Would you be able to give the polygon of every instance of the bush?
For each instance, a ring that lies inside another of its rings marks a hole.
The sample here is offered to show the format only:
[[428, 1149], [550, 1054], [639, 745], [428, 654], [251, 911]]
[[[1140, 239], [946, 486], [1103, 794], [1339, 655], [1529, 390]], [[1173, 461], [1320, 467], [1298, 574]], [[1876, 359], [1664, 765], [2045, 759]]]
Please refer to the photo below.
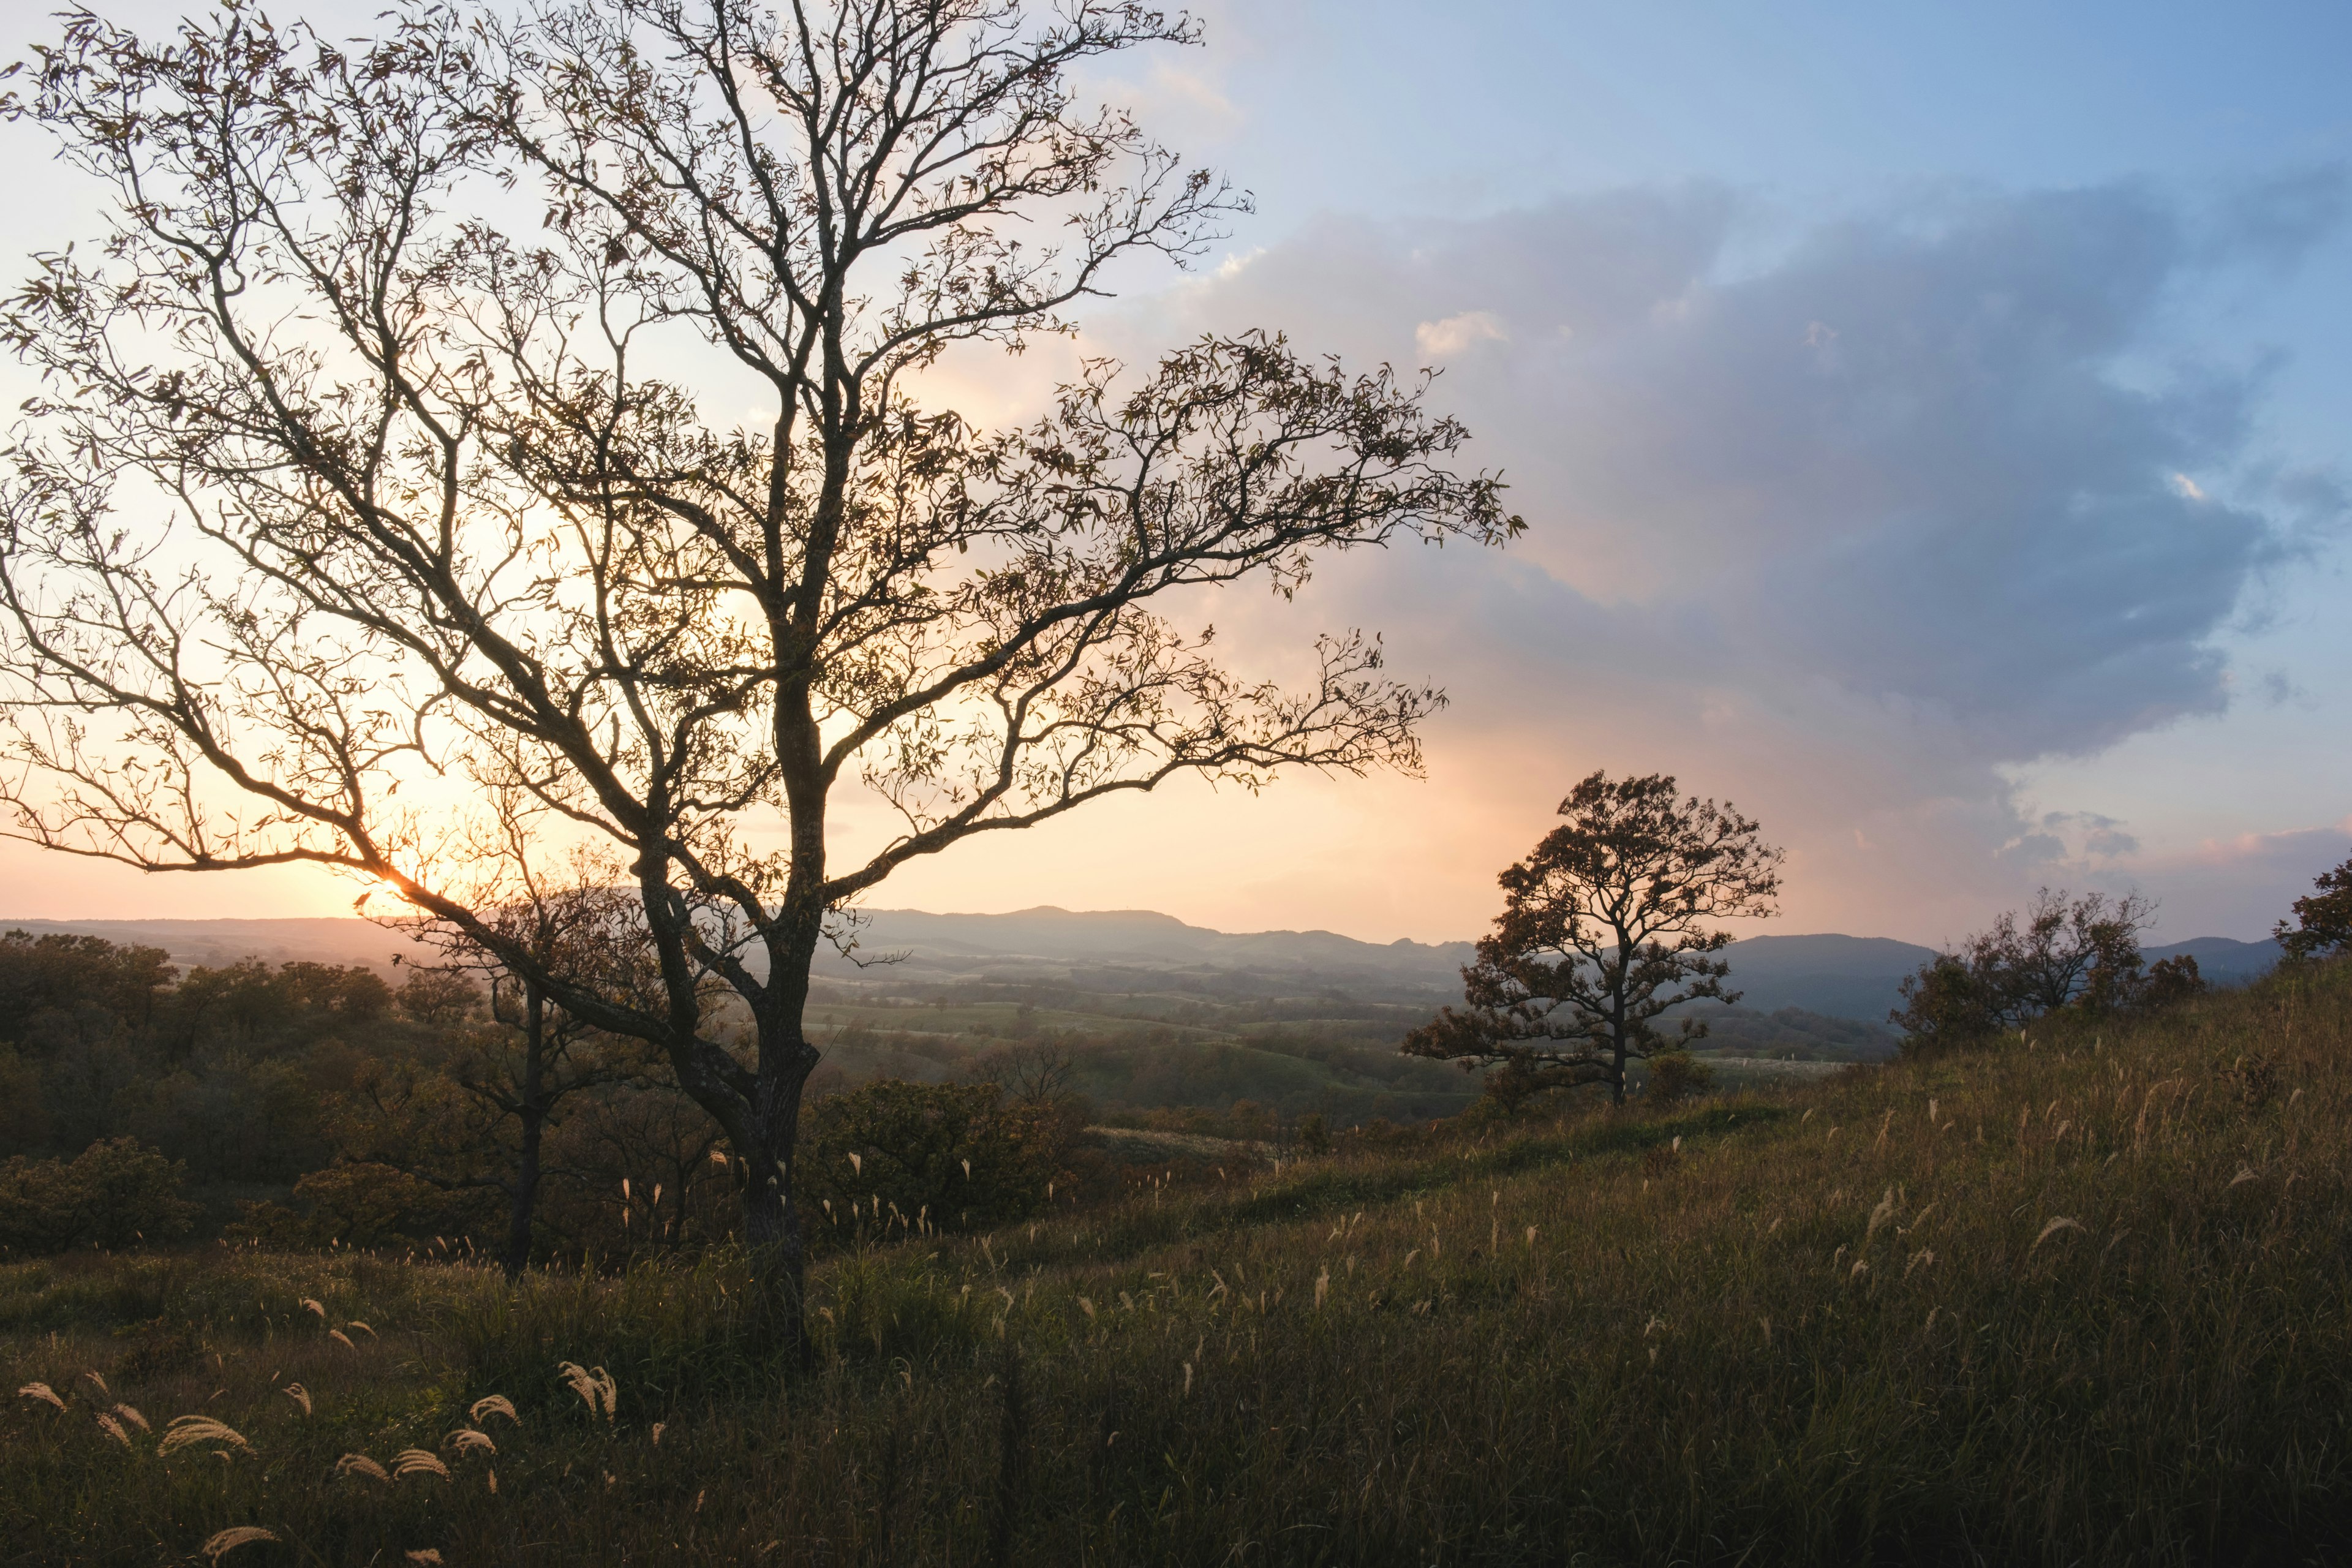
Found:
[[2022, 916], [2004, 912], [1990, 930], [1969, 938], [1956, 952], [1941, 952], [1900, 984], [1905, 1006], [1890, 1014], [1890, 1021], [1905, 1033], [1905, 1050], [1916, 1053], [1980, 1041], [2066, 1009], [2105, 1015], [2147, 1001], [2138, 939], [2153, 918], [2153, 905], [2135, 893], [2113, 900], [2096, 892], [2075, 898], [2044, 888]]
[[1051, 1104], [1003, 1103], [996, 1084], [929, 1084], [886, 1079], [819, 1102], [808, 1114], [798, 1167], [798, 1192], [814, 1239], [845, 1240], [877, 1225], [978, 1230], [1030, 1215], [1043, 1208], [1066, 1149], [1063, 1121]]
[[228, 1237], [285, 1247], [322, 1247], [332, 1242], [362, 1247], [377, 1246], [421, 1227], [427, 1216], [446, 1205], [439, 1191], [417, 1177], [384, 1164], [344, 1162], [302, 1176], [292, 1191], [299, 1209], [266, 1202], [240, 1202], [240, 1218], [226, 1228]]
[[1651, 1103], [1661, 1106], [1676, 1104], [1711, 1089], [1715, 1079], [1714, 1068], [1692, 1057], [1687, 1050], [1676, 1049], [1658, 1053], [1648, 1058], [1648, 1075], [1644, 1096]]
[[1294, 1125], [1294, 1142], [1302, 1152], [1318, 1155], [1329, 1153], [1333, 1145], [1327, 1121], [1321, 1112], [1309, 1112], [1300, 1116]]
[[2210, 989], [2192, 954], [2180, 954], [2157, 962], [2149, 969], [2137, 998], [2142, 1005], [2151, 1008], [2169, 1005], [2206, 994]]
[[110, 1248], [175, 1239], [193, 1229], [199, 1209], [178, 1196], [185, 1167], [127, 1138], [96, 1142], [72, 1161], [11, 1158], [0, 1171], [0, 1249], [37, 1256], [51, 1255], [85, 1244]]

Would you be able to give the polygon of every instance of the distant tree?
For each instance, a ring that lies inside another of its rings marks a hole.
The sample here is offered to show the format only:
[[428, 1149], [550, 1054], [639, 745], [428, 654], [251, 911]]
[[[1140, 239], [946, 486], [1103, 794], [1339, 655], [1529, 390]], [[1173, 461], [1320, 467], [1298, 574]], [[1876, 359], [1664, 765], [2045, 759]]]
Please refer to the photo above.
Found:
[[127, 1028], [144, 1028], [179, 975], [163, 949], [114, 944], [100, 937], [52, 932], [36, 936], [19, 929], [0, 935], [0, 1040], [21, 1040], [43, 1014], [100, 1007]]
[[[308, 864], [341, 869], [461, 930], [575, 1018], [654, 1046], [736, 1151], [767, 1325], [800, 1343], [802, 1257], [793, 1166], [803, 1090], [820, 1056], [803, 1023], [812, 960], [846, 909], [908, 861], [1190, 774], [1258, 787], [1283, 768], [1416, 767], [1418, 725], [1440, 694], [1387, 678], [1377, 637], [1323, 638], [1294, 689], [1229, 670], [1201, 616], [1203, 591], [1251, 580], [1289, 596], [1325, 553], [1412, 538], [1498, 542], [1519, 530], [1493, 479], [1454, 471], [1464, 428], [1425, 409], [1423, 380], [1348, 373], [1265, 332], [1201, 340], [1137, 374], [1089, 359], [1030, 426], [992, 431], [915, 401], [919, 375], [959, 344], [1019, 350], [1133, 260], [1202, 256], [1240, 202], [1078, 88], [1106, 57], [1197, 37], [1193, 23], [1126, 0], [835, 0], [772, 12], [730, 0], [457, 0], [389, 11], [379, 37], [339, 46], [236, 5], [154, 39], [74, 10], [4, 109], [56, 132], [62, 160], [110, 189], [104, 243], [51, 251], [6, 309], [0, 334], [41, 376], [0, 502], [7, 802], [32, 842], [163, 871]], [[508, 847], [432, 802], [439, 781], [533, 795], [555, 826], [535, 858], [593, 837], [625, 864], [663, 986], [650, 1001], [553, 968], [495, 921], [515, 870]], [[899, 831], [845, 862], [830, 815], [842, 788], [867, 790], [898, 814]], [[740, 1058], [712, 1026], [714, 978], [753, 1031]]]
[[[473, 974], [487, 985], [488, 1024], [457, 1032], [447, 1077], [488, 1119], [485, 1135], [473, 1140], [462, 1170], [406, 1167], [443, 1185], [496, 1187], [509, 1200], [502, 1263], [509, 1279], [519, 1275], [530, 1258], [547, 1132], [571, 1098], [603, 1087], [635, 1081], [651, 1068], [639, 1041], [603, 1032], [552, 994], [544, 976], [561, 973], [572, 987], [644, 1006], [655, 1005], [662, 982], [635, 895], [589, 856], [574, 858], [568, 881], [549, 882], [519, 853], [516, 858], [519, 898], [480, 913], [493, 942], [467, 924], [435, 920], [409, 922], [410, 931], [446, 958], [436, 973], [446, 979]], [[502, 803], [506, 829], [520, 839], [529, 814], [509, 798]], [[530, 962], [518, 966], [503, 955], [520, 952]], [[399, 1156], [385, 1152], [376, 1156], [399, 1165]]]
[[2151, 1007], [2167, 1006], [2206, 994], [2210, 988], [2201, 973], [2197, 960], [2192, 954], [2183, 953], [2160, 960], [2150, 966], [2138, 993], [2141, 1005]]
[[2283, 920], [2275, 926], [2274, 936], [2288, 957], [2300, 960], [2352, 953], [2352, 857], [2315, 879], [2315, 892], [2293, 902], [2294, 924]]
[[2015, 912], [2004, 912], [1990, 928], [1931, 960], [1900, 984], [1904, 1005], [1888, 1015], [1914, 1049], [1967, 1043], [2015, 1028], [2069, 1006], [2090, 1012], [2114, 1011], [2143, 1002], [2147, 983], [2139, 942], [2156, 914], [2154, 903], [2136, 893], [2113, 899], [2095, 891], [2076, 898], [2043, 888], [2028, 909], [2021, 925]]
[[1074, 1091], [1077, 1063], [1067, 1048], [1055, 1043], [1024, 1043], [991, 1050], [972, 1063], [969, 1076], [995, 1084], [1009, 1100], [1043, 1104], [1058, 1101]]
[[413, 964], [394, 998], [401, 1012], [429, 1028], [451, 1030], [482, 1011], [484, 989], [459, 966]]
[[1706, 1025], [1686, 1017], [1671, 1041], [1654, 1024], [1667, 1009], [1698, 999], [1735, 1002], [1739, 994], [1723, 988], [1729, 964], [1713, 956], [1733, 939], [1710, 921], [1774, 914], [1782, 852], [1763, 843], [1759, 824], [1712, 800], [1677, 799], [1675, 779], [1662, 774], [1612, 780], [1596, 770], [1559, 807], [1566, 822], [1547, 834], [1528, 858], [1500, 873], [1507, 905], [1464, 973], [1466, 1004], [1406, 1037], [1405, 1053], [1525, 1074], [1535, 1088], [1601, 1083], [1621, 1105], [1627, 1090], [1626, 1063], [1703, 1037]]

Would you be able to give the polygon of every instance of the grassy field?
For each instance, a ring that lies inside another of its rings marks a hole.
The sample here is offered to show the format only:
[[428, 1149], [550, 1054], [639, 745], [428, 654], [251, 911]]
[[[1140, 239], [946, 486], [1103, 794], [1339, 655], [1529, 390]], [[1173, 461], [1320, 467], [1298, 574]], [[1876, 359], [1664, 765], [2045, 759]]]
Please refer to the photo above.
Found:
[[[2352, 969], [2339, 963], [2136, 1022], [2046, 1026], [1996, 1050], [1745, 1089], [1670, 1114], [1548, 1118], [1397, 1141], [1198, 1185], [1146, 1186], [1118, 1204], [960, 1242], [918, 1240], [829, 1263], [814, 1279], [823, 1369], [789, 1384], [746, 1353], [732, 1267], [531, 1277], [518, 1289], [464, 1262], [236, 1252], [82, 1257], [0, 1268], [0, 1345], [9, 1385], [45, 1384], [64, 1405], [18, 1394], [0, 1421], [0, 1563], [193, 1563], [219, 1531], [253, 1526], [278, 1538], [226, 1549], [227, 1563], [2287, 1563], [2339, 1561], [2352, 1547]], [[568, 1385], [562, 1362], [610, 1376], [614, 1402]]]

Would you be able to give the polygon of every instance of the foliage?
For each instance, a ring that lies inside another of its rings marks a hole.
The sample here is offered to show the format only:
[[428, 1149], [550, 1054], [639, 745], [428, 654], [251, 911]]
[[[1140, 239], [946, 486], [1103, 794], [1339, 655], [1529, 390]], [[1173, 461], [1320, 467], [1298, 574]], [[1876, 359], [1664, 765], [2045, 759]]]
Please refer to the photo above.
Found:
[[1643, 1092], [1645, 1099], [1659, 1106], [1675, 1106], [1711, 1089], [1716, 1079], [1713, 1068], [1693, 1057], [1687, 1050], [1667, 1050], [1655, 1053], [1648, 1058], [1648, 1073]]
[[[1711, 920], [1772, 913], [1781, 853], [1762, 843], [1759, 825], [1710, 800], [1677, 799], [1675, 779], [1663, 774], [1612, 780], [1596, 770], [1558, 808], [1568, 822], [1549, 832], [1529, 857], [1501, 873], [1507, 905], [1465, 973], [1465, 1010], [1448, 1009], [1405, 1039], [1404, 1052], [1475, 1066], [1517, 1063], [1528, 1089], [1601, 1084], [1622, 1103], [1626, 1094], [1626, 1063], [1671, 1047], [1654, 1022], [1670, 1008], [1699, 999], [1738, 1000], [1721, 985], [1729, 964], [1712, 956], [1733, 940]], [[1705, 1035], [1706, 1023], [1685, 1015], [1677, 1038], [1683, 1047]]]
[[274, 966], [257, 959], [179, 973], [158, 949], [118, 946], [100, 938], [15, 933], [0, 938], [0, 994], [14, 1004], [0, 1018], [0, 1153], [75, 1155], [94, 1142], [131, 1136], [185, 1163], [196, 1183], [289, 1182], [332, 1157], [320, 1114], [323, 1105], [373, 1054], [415, 1051], [431, 1037], [389, 1012], [389, 987], [368, 969], [302, 963]]
[[2150, 1008], [2175, 1005], [2206, 994], [2210, 987], [2201, 973], [2195, 956], [2184, 953], [2160, 960], [2150, 965], [2135, 998], [2140, 1005]]
[[[441, 1192], [405, 1171], [382, 1163], [340, 1163], [302, 1176], [293, 1186], [298, 1209], [252, 1200], [240, 1204], [240, 1218], [224, 1233], [231, 1239], [252, 1241], [283, 1247], [375, 1247], [406, 1238], [447, 1215], [449, 1206]], [[448, 1228], [464, 1229], [462, 1215], [458, 1224]]]
[[2275, 938], [2290, 958], [2302, 959], [2352, 953], [2352, 856], [2315, 879], [2315, 892], [2294, 900], [2294, 926], [2282, 920], [2274, 930]]
[[[1890, 1013], [1889, 1021], [1904, 1032], [1907, 1049], [1921, 1050], [1970, 1044], [2070, 1007], [2095, 1014], [2145, 1004], [2151, 996], [2138, 940], [2153, 918], [2154, 906], [2136, 893], [2114, 899], [2095, 891], [2077, 898], [2044, 888], [2027, 910], [2022, 925], [2014, 912], [2004, 912], [1988, 931], [1967, 939], [1955, 952], [1941, 952], [1901, 984], [1904, 1006]], [[2178, 964], [2166, 972], [2159, 995], [2192, 995], [2200, 983], [2191, 961], [2185, 972]]]
[[1040, 1212], [1068, 1153], [1067, 1129], [1049, 1099], [1006, 1102], [995, 1083], [929, 1085], [886, 1079], [818, 1102], [809, 1112], [800, 1175], [802, 1201], [830, 1222], [817, 1234], [834, 1245], [893, 1232], [983, 1230]]
[[187, 1234], [194, 1227], [198, 1208], [179, 1196], [184, 1168], [126, 1138], [95, 1142], [71, 1161], [11, 1158], [0, 1169], [0, 1250], [19, 1255], [49, 1255], [84, 1245], [109, 1248], [167, 1242]]

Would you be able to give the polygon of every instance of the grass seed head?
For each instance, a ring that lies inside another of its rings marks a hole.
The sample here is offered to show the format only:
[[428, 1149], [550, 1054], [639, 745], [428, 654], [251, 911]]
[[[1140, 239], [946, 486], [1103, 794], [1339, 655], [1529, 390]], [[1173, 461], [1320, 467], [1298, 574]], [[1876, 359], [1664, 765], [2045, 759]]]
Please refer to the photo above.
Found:
[[488, 1415], [501, 1415], [511, 1423], [519, 1424], [519, 1417], [510, 1400], [501, 1394], [490, 1394], [477, 1400], [469, 1409], [470, 1417], [477, 1423], [482, 1422]]
[[1874, 1237], [1878, 1230], [1895, 1219], [1897, 1201], [1895, 1188], [1889, 1184], [1882, 1200], [1874, 1209], [1869, 1217], [1865, 1237], [1865, 1242]]
[[337, 1463], [336, 1469], [339, 1476], [357, 1474], [388, 1484], [394, 1479], [383, 1467], [366, 1455], [347, 1452]]
[[280, 1539], [269, 1530], [249, 1525], [234, 1527], [218, 1532], [207, 1540], [201, 1549], [203, 1555], [209, 1561], [216, 1563], [222, 1556], [241, 1546], [255, 1543], [275, 1543]]
[[47, 1383], [34, 1382], [21, 1386], [17, 1392], [22, 1396], [46, 1402], [63, 1412], [67, 1407], [66, 1403]]
[[419, 1448], [408, 1448], [396, 1455], [392, 1468], [392, 1475], [396, 1479], [420, 1474], [427, 1474], [447, 1479], [450, 1473], [445, 1462], [429, 1451]]
[[182, 1448], [200, 1444], [225, 1443], [249, 1453], [252, 1447], [241, 1435], [215, 1418], [199, 1415], [187, 1415], [173, 1419], [158, 1445], [158, 1454], [169, 1454]]
[[2063, 1230], [2083, 1231], [2085, 1227], [2074, 1219], [2060, 1216], [2049, 1221], [2028, 1249], [2028, 1257], [2043, 1242]]
[[559, 1372], [566, 1383], [588, 1407], [592, 1415], [601, 1412], [609, 1422], [613, 1419], [617, 1403], [617, 1381], [602, 1366], [589, 1370], [569, 1361], [559, 1363]]

